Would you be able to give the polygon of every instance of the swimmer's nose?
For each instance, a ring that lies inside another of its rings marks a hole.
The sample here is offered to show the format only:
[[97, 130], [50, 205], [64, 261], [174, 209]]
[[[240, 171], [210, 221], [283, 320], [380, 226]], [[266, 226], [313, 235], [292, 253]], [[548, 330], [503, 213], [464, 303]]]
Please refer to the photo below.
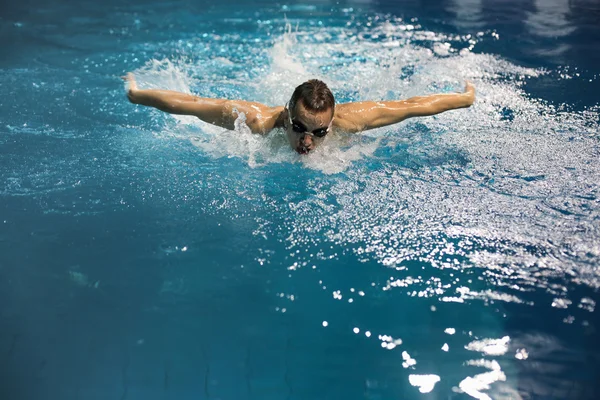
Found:
[[306, 147], [308, 147], [312, 145], [312, 137], [309, 135], [304, 135], [300, 140], [302, 145]]

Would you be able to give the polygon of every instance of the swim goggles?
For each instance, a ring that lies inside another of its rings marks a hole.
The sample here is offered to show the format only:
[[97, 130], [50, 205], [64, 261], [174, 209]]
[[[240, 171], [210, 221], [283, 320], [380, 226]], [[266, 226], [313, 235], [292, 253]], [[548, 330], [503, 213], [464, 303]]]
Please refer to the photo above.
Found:
[[327, 128], [318, 128], [311, 132], [308, 132], [306, 127], [302, 123], [292, 120], [291, 113], [288, 107], [288, 103], [286, 103], [285, 108], [287, 111], [288, 116], [290, 125], [295, 133], [309, 133], [315, 136], [315, 137], [322, 138], [328, 134], [331, 129], [333, 121], [333, 117]]

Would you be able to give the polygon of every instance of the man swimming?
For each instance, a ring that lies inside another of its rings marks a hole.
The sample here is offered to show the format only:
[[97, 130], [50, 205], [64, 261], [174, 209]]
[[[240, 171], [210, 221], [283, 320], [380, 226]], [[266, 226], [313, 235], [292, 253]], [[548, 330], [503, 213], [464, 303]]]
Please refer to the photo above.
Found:
[[193, 115], [206, 122], [231, 130], [240, 114], [246, 115], [245, 123], [253, 133], [265, 134], [276, 128], [284, 129], [291, 147], [301, 154], [306, 154], [315, 149], [327, 135], [336, 130], [353, 133], [381, 127], [397, 123], [411, 117], [430, 116], [450, 110], [469, 107], [473, 104], [475, 97], [475, 87], [467, 81], [464, 92], [460, 93], [442, 94], [414, 97], [404, 100], [374, 102], [368, 101], [347, 103], [335, 105], [334, 96], [326, 84], [320, 80], [312, 79], [298, 86], [285, 106], [270, 107], [260, 103], [236, 100], [204, 98], [173, 91], [148, 89], [144, 90], [138, 89], [134, 75], [129, 73], [124, 78], [129, 84], [127, 95], [130, 102], [156, 108], [172, 114]]

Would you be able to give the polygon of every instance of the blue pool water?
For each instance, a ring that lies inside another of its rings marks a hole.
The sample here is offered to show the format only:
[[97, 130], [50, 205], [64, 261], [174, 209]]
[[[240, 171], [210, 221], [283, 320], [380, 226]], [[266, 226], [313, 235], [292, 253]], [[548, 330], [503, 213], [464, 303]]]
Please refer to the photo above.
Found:
[[[592, 0], [548, 0], [354, 1], [298, 3], [153, 1], [51, 2], [28, 0], [0, 7], [0, 399], [597, 399], [600, 359], [598, 309], [600, 278], [600, 167], [599, 161], [600, 7]], [[330, 138], [318, 152], [302, 158], [287, 147], [280, 131], [263, 138], [215, 128], [188, 117], [176, 117], [128, 103], [119, 76], [134, 70], [141, 87], [177, 90], [213, 97], [245, 98], [276, 106], [287, 101], [294, 87], [311, 76], [326, 80], [340, 101], [392, 99], [462, 89], [465, 78], [477, 85], [475, 106], [354, 136]]]

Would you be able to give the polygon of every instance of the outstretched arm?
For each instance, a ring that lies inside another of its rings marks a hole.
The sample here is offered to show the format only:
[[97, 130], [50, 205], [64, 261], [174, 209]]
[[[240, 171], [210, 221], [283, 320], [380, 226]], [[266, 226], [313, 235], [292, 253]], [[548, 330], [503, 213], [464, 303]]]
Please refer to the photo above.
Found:
[[469, 107], [473, 104], [475, 97], [475, 87], [468, 81], [463, 93], [442, 94], [414, 97], [406, 100], [375, 102], [368, 101], [364, 102], [347, 103], [336, 106], [334, 125], [348, 132], [358, 132], [370, 129], [382, 127], [400, 122], [408, 118], [422, 116], [430, 116], [450, 110]]
[[253, 133], [266, 133], [275, 127], [277, 108], [266, 106], [260, 103], [235, 100], [203, 98], [175, 91], [150, 89], [146, 90], [138, 89], [133, 73], [128, 73], [123, 79], [128, 82], [127, 96], [131, 103], [153, 107], [172, 114], [193, 115], [206, 122], [228, 129], [234, 129], [234, 123], [240, 113], [244, 113], [246, 117], [246, 123]]

